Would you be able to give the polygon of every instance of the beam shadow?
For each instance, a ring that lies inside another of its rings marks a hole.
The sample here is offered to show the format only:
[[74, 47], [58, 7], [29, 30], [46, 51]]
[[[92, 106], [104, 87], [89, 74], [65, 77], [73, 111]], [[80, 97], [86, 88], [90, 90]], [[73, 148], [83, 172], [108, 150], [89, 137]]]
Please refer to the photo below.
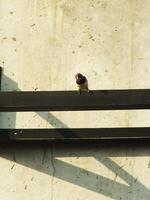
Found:
[[[78, 148], [73, 147], [70, 151], [64, 147], [60, 148], [60, 149], [53, 145], [45, 146], [36, 146], [12, 145], [10, 146], [0, 147], [0, 156], [6, 159], [10, 160], [14, 162], [49, 175], [72, 184], [77, 185], [88, 190], [96, 192], [115, 199], [126, 199], [133, 200], [133, 197], [136, 193], [136, 200], [142, 200], [140, 199], [149, 200], [150, 198], [150, 189], [148, 188], [138, 180], [138, 178], [133, 176], [123, 169], [124, 166], [120, 166], [113, 161], [108, 157], [112, 156], [111, 150], [113, 153], [114, 158], [119, 156], [117, 149], [112, 148], [108, 150], [94, 147], [89, 150], [88, 146], [83, 148], [82, 147]], [[98, 173], [93, 172], [74, 165], [70, 163], [67, 163], [59, 159], [66, 157], [70, 157], [70, 156], [75, 158], [84, 157], [94, 157], [95, 159], [114, 173], [114, 180], [107, 178], [102, 175]], [[120, 149], [120, 153], [122, 153], [122, 157], [130, 155], [132, 148], [128, 154], [124, 148]], [[126, 182], [125, 184], [116, 181], [116, 176], [119, 177]], [[135, 157], [139, 156], [138, 152], [134, 152]]]
[[[68, 126], [52, 114], [53, 113], [47, 112], [36, 112], [37, 114], [51, 125], [55, 128], [69, 128]], [[74, 138], [78, 138], [78, 137], [73, 131], [69, 130], [68, 129], [68, 134], [63, 134], [62, 132], [60, 133], [63, 137], [64, 138], [69, 138], [71, 134]]]

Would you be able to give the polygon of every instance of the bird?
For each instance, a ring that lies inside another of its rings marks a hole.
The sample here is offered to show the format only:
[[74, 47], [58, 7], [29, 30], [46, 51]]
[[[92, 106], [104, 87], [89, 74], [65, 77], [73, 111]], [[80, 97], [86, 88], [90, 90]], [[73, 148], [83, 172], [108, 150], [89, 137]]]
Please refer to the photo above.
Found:
[[86, 77], [80, 73], [77, 73], [75, 76], [77, 87], [78, 85], [78, 92], [80, 95], [82, 91], [88, 91], [86, 92], [90, 93], [90, 91], [88, 87], [88, 81]]

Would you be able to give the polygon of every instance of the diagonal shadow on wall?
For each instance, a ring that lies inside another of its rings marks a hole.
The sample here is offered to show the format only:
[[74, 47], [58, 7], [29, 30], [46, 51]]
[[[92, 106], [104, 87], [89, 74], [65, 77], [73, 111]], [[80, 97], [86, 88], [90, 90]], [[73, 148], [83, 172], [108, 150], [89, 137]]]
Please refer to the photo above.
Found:
[[114, 190], [119, 189], [119, 192], [121, 192], [120, 197], [123, 195], [125, 197], [126, 195], [126, 199], [134, 199], [134, 196], [136, 196], [136, 199], [140, 199], [138, 200], [145, 198], [143, 199], [148, 200], [150, 197], [150, 189], [143, 185], [138, 179], [138, 176], [137, 178], [132, 176], [132, 175], [122, 168], [126, 165], [120, 166], [117, 164], [111, 159], [109, 157], [101, 158], [99, 154], [98, 156], [95, 156], [96, 160], [97, 160], [106, 167], [114, 173], [116, 174], [115, 180], [117, 177], [121, 178], [123, 180], [128, 184], [127, 189], [126, 191], [122, 189], [119, 185], [119, 183], [117, 188], [114, 188], [114, 184], [112, 184]]
[[[122, 157], [131, 156], [139, 157], [138, 152], [132, 153], [127, 155], [124, 147], [119, 149], [121, 153], [118, 153], [114, 147], [108, 151], [107, 148], [96, 147], [88, 146], [83, 148], [78, 146], [79, 147], [67, 148], [62, 145], [61, 147], [53, 145], [46, 146], [30, 145], [25, 146], [20, 144], [21, 145], [15, 145], [0, 147], [0, 156], [6, 159], [10, 160], [15, 162], [11, 164], [19, 164], [52, 176], [58, 179], [66, 181], [70, 183], [81, 187], [104, 195], [110, 197], [114, 199], [127, 199], [132, 200], [136, 192], [136, 200], [142, 200], [140, 199], [149, 200], [150, 198], [150, 190], [139, 181], [138, 178], [133, 176], [123, 169], [124, 166], [120, 166], [108, 157], [112, 156], [112, 151], [114, 156], [118, 157], [119, 154], [122, 154]], [[60, 159], [71, 156], [77, 159], [84, 157], [88, 157], [89, 160], [93, 156], [100, 164], [101, 169], [101, 164], [108, 168], [112, 172], [114, 173], [114, 179], [110, 179], [98, 173], [88, 170], [82, 168], [78, 166], [75, 166], [71, 163], [66, 162]], [[120, 177], [125, 183], [118, 182], [115, 177]], [[131, 149], [129, 150], [134, 149], [131, 147], [127, 147]], [[150, 154], [150, 149], [148, 153]]]
[[[109, 157], [113, 155], [118, 157], [121, 154], [122, 157], [131, 156], [139, 157], [139, 154], [133, 153], [127, 155], [124, 148], [118, 150], [121, 152], [116, 154], [116, 150], [114, 147], [108, 151], [107, 148], [99, 147], [86, 146], [86, 142], [84, 148], [78, 146], [73, 148], [69, 147], [67, 148], [62, 145], [59, 149], [59, 145], [53, 146], [45, 146], [43, 143], [43, 146], [33, 145], [16, 145], [4, 146], [4, 145], [0, 147], [0, 156], [11, 161], [13, 161], [12, 165], [20, 164], [27, 167], [49, 175], [61, 180], [63, 180], [86, 189], [108, 196], [114, 199], [118, 199], [122, 197], [126, 199], [132, 200], [135, 192], [136, 192], [136, 199], [139, 200], [143, 199], [145, 200], [149, 200], [150, 196], [150, 190], [139, 181], [138, 179], [127, 172], [120, 166], [112, 161]], [[59, 159], [70, 156], [77, 158], [88, 157], [89, 160], [91, 156], [94, 157], [109, 170], [115, 174], [114, 180], [107, 178], [103, 176], [98, 173], [90, 171], [66, 162]], [[116, 175], [126, 182], [126, 184], [121, 183], [116, 181]], [[112, 152], [109, 154], [110, 150]], [[148, 153], [150, 154], [150, 150]], [[129, 148], [133, 149], [132, 147]]]

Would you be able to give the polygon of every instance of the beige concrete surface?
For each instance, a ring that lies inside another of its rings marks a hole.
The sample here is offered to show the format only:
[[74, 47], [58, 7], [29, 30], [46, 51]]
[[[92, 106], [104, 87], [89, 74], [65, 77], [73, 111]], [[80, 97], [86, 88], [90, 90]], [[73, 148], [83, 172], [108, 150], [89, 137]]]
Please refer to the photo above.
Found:
[[[89, 85], [90, 89], [117, 89], [140, 88], [150, 88], [150, 82], [149, 76], [150, 68], [149, 66], [150, 62], [150, 1], [146, 0], [32, 0], [0, 0], [0, 64], [4, 69], [4, 73], [2, 79], [2, 89], [6, 91], [23, 90], [75, 90], [76, 88], [74, 77], [75, 73], [80, 72], [86, 75], [89, 81]], [[149, 148], [127, 147], [110, 148], [98, 146], [82, 147], [68, 147], [62, 146], [39, 147], [13, 146], [5, 148], [0, 147], [0, 200], [86, 200], [108, 200], [112, 199], [121, 200], [150, 200], [150, 152]], [[41, 128], [56, 127], [95, 127], [150, 126], [149, 115], [150, 117], [150, 111], [143, 111], [110, 111], [79, 112], [25, 113], [1, 113], [0, 123], [0, 127], [4, 128], [35, 127]]]

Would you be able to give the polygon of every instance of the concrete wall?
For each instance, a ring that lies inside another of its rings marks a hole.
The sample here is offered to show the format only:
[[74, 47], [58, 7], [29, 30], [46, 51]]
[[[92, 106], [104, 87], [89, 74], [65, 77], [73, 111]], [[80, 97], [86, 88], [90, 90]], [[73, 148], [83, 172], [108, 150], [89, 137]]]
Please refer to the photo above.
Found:
[[[149, 12], [150, 8], [150, 1], [146, 0], [53, 0], [0, 0], [0, 64], [4, 69], [4, 73], [2, 83], [2, 89], [6, 91], [23, 90], [69, 90], [76, 89], [74, 77], [75, 73], [80, 72], [84, 74], [88, 77], [90, 89], [143, 88], [149, 88], [150, 84], [149, 74], [150, 70], [150, 16]], [[5, 200], [83, 200], [108, 200], [112, 199], [121, 200], [150, 200], [150, 149], [147, 147], [117, 147], [111, 148], [99, 145], [87, 146], [83, 144], [80, 146], [63, 145], [43, 146], [12, 146], [0, 147], [0, 199]], [[2, 113], [0, 123], [1, 128], [36, 127], [40, 128], [57, 127], [93, 127], [150, 126], [149, 118], [150, 111], [114, 111], [98, 112], [82, 112], [25, 113]]]

